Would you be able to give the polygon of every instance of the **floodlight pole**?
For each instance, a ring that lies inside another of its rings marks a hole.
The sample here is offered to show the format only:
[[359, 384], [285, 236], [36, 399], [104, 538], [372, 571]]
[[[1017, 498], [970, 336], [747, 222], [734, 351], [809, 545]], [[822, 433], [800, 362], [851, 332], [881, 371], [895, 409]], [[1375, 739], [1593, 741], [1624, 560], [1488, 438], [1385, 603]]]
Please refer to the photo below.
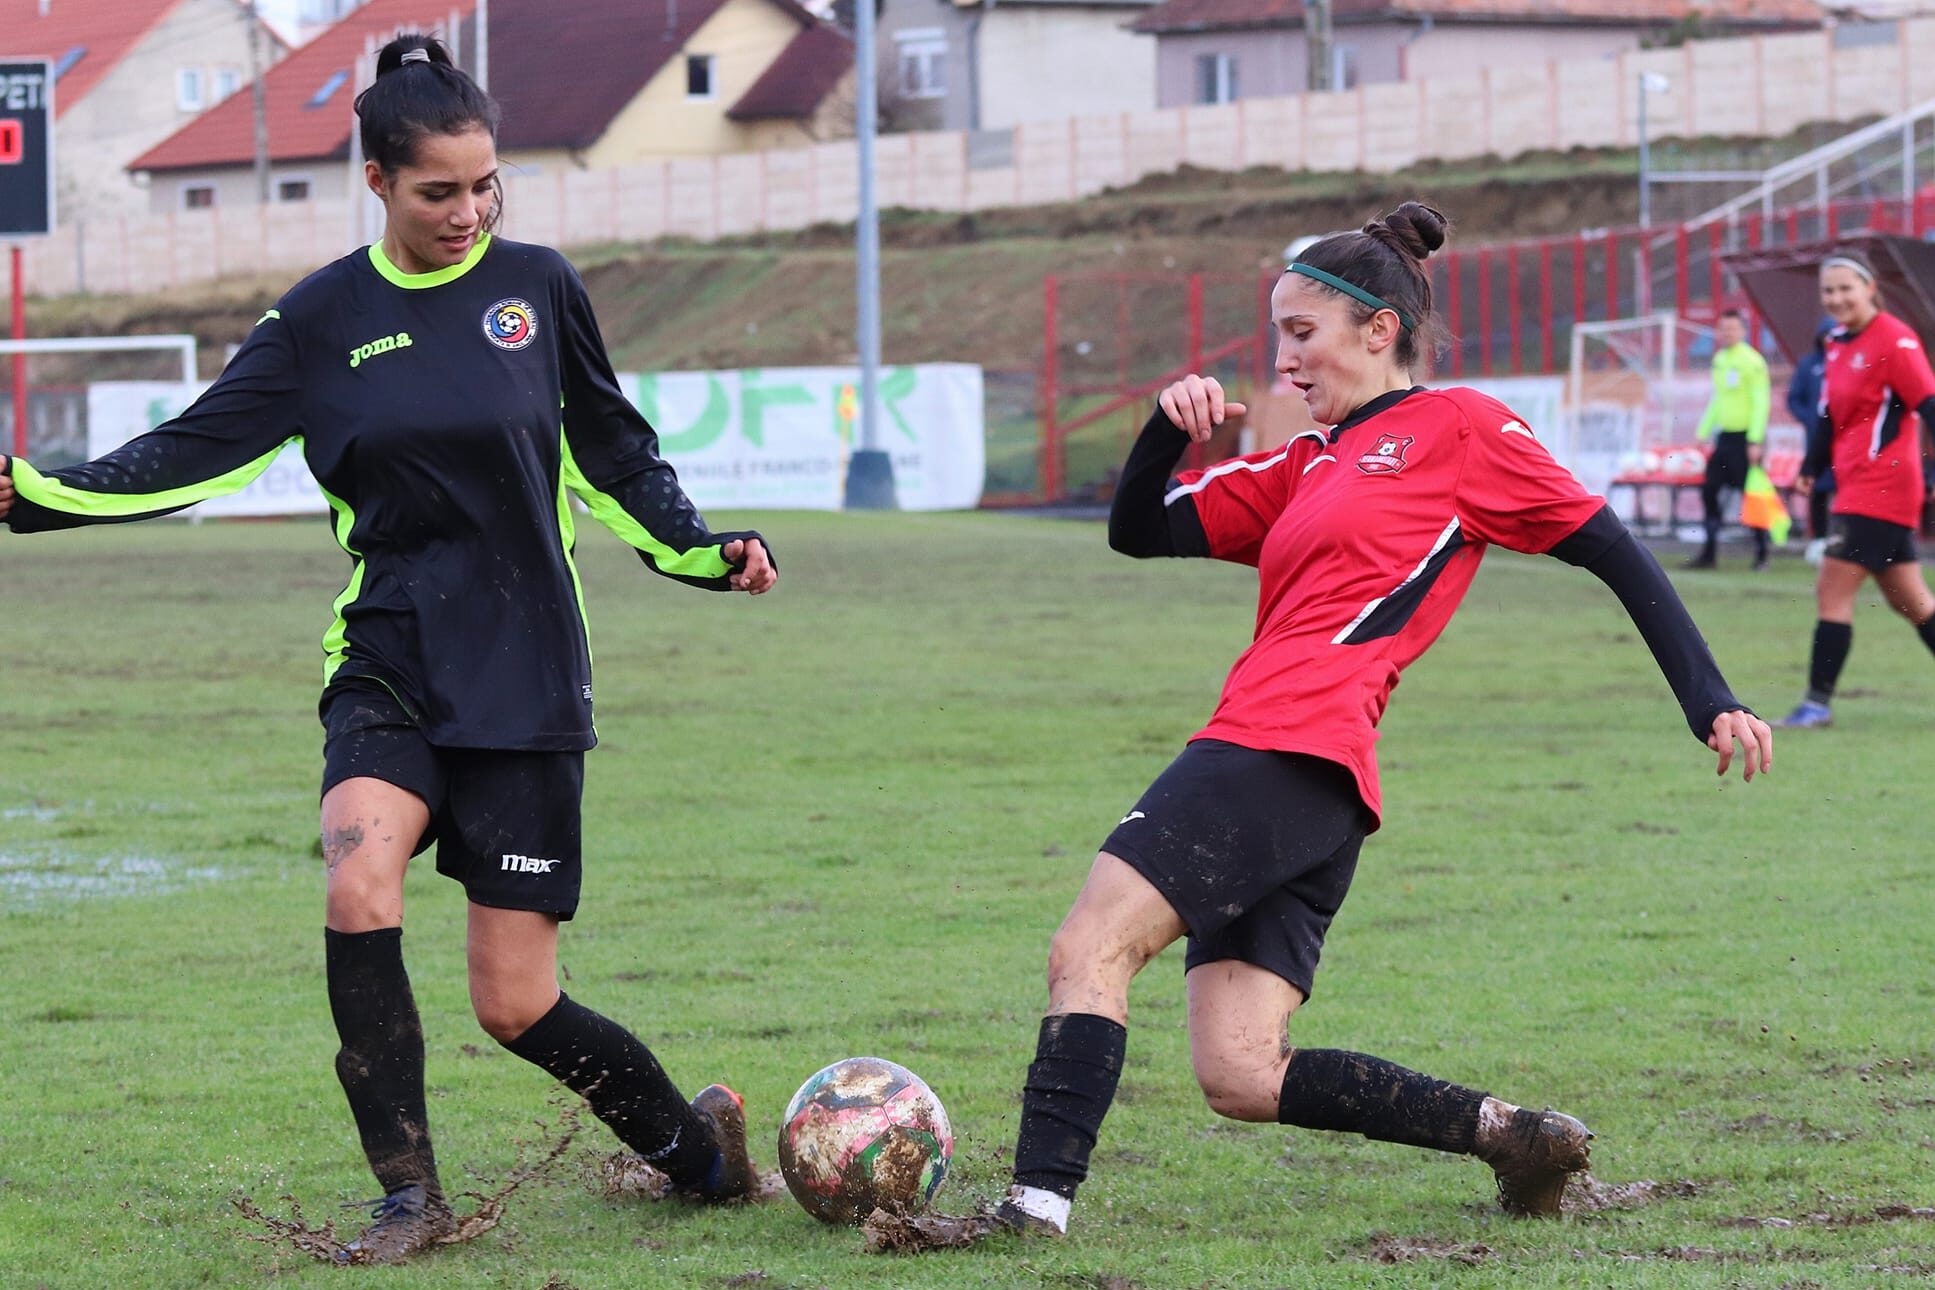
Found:
[[259, 204], [266, 205], [270, 197], [269, 147], [264, 80], [261, 52], [261, 22], [257, 0], [250, 0], [245, 13], [249, 26], [249, 41], [253, 126], [253, 164]]
[[[24, 352], [15, 352], [11, 363], [13, 412], [12, 456], [24, 456], [27, 449], [27, 426], [28, 404], [26, 378], [26, 356]], [[11, 337], [17, 342], [26, 338], [24, 296], [24, 256], [22, 247], [15, 243], [10, 249], [11, 277]]]
[[892, 456], [881, 447], [878, 399], [878, 374], [880, 354], [878, 210], [875, 189], [874, 147], [877, 121], [877, 92], [874, 48], [875, 0], [857, 0], [855, 7], [856, 129], [859, 207], [856, 226], [857, 254], [857, 338], [861, 373], [859, 443], [849, 458], [844, 501], [846, 509], [896, 509]]

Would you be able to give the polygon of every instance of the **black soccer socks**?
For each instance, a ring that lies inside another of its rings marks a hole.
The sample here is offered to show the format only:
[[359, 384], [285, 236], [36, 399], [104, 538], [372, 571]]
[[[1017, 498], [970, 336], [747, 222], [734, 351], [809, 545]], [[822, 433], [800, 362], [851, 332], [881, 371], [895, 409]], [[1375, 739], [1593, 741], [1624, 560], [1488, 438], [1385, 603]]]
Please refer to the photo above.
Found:
[[344, 933], [325, 928], [327, 994], [341, 1045], [335, 1064], [371, 1168], [386, 1196], [414, 1183], [442, 1199], [428, 1127], [424, 1088], [424, 1037], [401, 953], [401, 928], [390, 928], [358, 933]]
[[[1841, 671], [1851, 651], [1852, 624], [1819, 620], [1815, 629], [1810, 666], [1809, 685], [1806, 697], [1809, 701], [1825, 705], [1830, 703]], [[1921, 630], [1925, 641], [1929, 639], [1929, 628], [1925, 624]]]
[[508, 1051], [542, 1068], [585, 1099], [595, 1113], [621, 1140], [684, 1190], [708, 1186], [721, 1158], [708, 1129], [684, 1099], [646, 1046], [626, 1028], [560, 994], [556, 1005], [518, 1037], [502, 1044]]
[[1931, 652], [1935, 654], [1935, 616], [1934, 616], [1920, 624], [1917, 628], [1918, 635]]
[[1359, 1133], [1368, 1138], [1459, 1153], [1472, 1151], [1480, 1110], [1487, 1094], [1426, 1076], [1373, 1056], [1341, 1050], [1300, 1048], [1293, 1054], [1286, 1071], [1279, 1101], [1279, 1123], [1298, 1127]]
[[1087, 1174], [1089, 1161], [1102, 1122], [1115, 1094], [1126, 1047], [1126, 1028], [1114, 1020], [1092, 1014], [1073, 1013], [1043, 1017], [1036, 1056], [1027, 1073], [1014, 1165], [1014, 1183], [1071, 1198]]

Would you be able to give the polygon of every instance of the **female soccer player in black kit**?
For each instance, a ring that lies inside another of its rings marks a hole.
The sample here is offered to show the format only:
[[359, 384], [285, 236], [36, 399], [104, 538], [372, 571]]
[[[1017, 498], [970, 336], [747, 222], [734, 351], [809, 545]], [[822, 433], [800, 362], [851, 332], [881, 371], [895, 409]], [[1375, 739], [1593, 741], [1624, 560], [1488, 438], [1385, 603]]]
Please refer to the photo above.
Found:
[[216, 383], [181, 416], [95, 462], [55, 472], [0, 458], [0, 513], [17, 533], [147, 518], [244, 485], [295, 438], [334, 509], [334, 534], [354, 565], [324, 643], [322, 834], [327, 875], [326, 962], [329, 1000], [341, 1045], [335, 1064], [382, 1198], [349, 1261], [398, 1262], [455, 1231], [433, 1155], [425, 1108], [423, 1035], [401, 953], [403, 877], [411, 857], [437, 842], [437, 867], [467, 889], [469, 986], [476, 1017], [490, 1036], [586, 1097], [595, 1113], [687, 1195], [714, 1203], [746, 1198], [754, 1187], [739, 1096], [715, 1084], [687, 1103], [644, 1045], [625, 1028], [567, 997], [557, 988], [557, 930], [579, 901], [582, 753], [594, 744], [589, 650], [574, 565], [573, 494], [660, 574], [704, 588], [765, 593], [778, 575], [759, 534], [709, 532], [657, 451], [656, 434], [619, 392], [582, 282], [556, 251], [492, 238], [499, 200], [495, 105], [431, 38], [401, 35], [380, 52], [375, 83], [357, 100], [368, 185], [387, 208], [383, 239], [305, 278], [264, 315]]
[[1011, 1191], [989, 1223], [933, 1223], [883, 1245], [955, 1244], [1003, 1228], [1062, 1232], [1124, 1061], [1129, 981], [1166, 946], [1183, 936], [1193, 1069], [1213, 1111], [1229, 1118], [1331, 1130], [1477, 1156], [1495, 1169], [1500, 1200], [1514, 1214], [1555, 1214], [1568, 1175], [1587, 1166], [1589, 1132], [1569, 1115], [1526, 1109], [1359, 1052], [1292, 1048], [1287, 1023], [1309, 993], [1324, 935], [1350, 884], [1362, 839], [1380, 822], [1374, 731], [1400, 671], [1434, 641], [1469, 586], [1488, 544], [1553, 555], [1594, 572], [1618, 594], [1665, 673], [1695, 735], [1717, 751], [1723, 775], [1741, 743], [1746, 777], [1771, 767], [1771, 732], [1735, 700], [1660, 566], [1605, 506], [1550, 457], [1521, 419], [1472, 389], [1427, 390], [1412, 384], [1432, 315], [1429, 285], [1420, 261], [1444, 241], [1440, 214], [1410, 202], [1382, 221], [1324, 239], [1302, 253], [1273, 291], [1279, 370], [1300, 388], [1320, 429], [1299, 435], [1288, 446], [1170, 477], [1181, 452], [1236, 410], [1215, 381], [1192, 375], [1169, 386], [1124, 466], [1110, 520], [1110, 545], [1129, 556], [1205, 556], [1256, 566], [1262, 586], [1254, 641], [1232, 668], [1215, 714], [1109, 835], [1048, 954], [1049, 1005], [1025, 1084]]

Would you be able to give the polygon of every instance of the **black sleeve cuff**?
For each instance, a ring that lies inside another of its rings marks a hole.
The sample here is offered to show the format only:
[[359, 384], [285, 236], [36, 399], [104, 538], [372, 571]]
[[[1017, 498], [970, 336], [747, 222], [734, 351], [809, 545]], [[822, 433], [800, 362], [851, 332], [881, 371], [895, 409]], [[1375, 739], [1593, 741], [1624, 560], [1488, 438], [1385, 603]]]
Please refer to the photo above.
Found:
[[1210, 553], [1209, 543], [1193, 501], [1186, 497], [1166, 506], [1163, 500], [1172, 482], [1171, 473], [1190, 440], [1159, 408], [1148, 420], [1122, 468], [1110, 512], [1108, 533], [1111, 549], [1133, 557], [1207, 557]]
[[1706, 644], [1671, 583], [1653, 555], [1635, 539], [1609, 507], [1604, 507], [1571, 535], [1554, 546], [1549, 554], [1592, 572], [1615, 593], [1640, 632], [1682, 708], [1690, 730], [1704, 744], [1717, 716], [1726, 711], [1750, 711], [1733, 696]]

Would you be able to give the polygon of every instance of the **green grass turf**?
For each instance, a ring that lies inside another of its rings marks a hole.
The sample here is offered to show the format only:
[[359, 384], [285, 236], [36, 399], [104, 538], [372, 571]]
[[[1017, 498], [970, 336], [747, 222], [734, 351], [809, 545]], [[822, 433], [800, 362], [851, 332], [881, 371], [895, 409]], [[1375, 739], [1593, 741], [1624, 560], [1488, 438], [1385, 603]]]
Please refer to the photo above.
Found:
[[[321, 971], [321, 867], [314, 848], [319, 638], [347, 569], [319, 523], [131, 526], [0, 543], [0, 1285], [341, 1285], [349, 1274], [386, 1286], [779, 1286], [1864, 1285], [1935, 1268], [1935, 1222], [1876, 1218], [1877, 1206], [1935, 1204], [1927, 796], [1935, 667], [1905, 626], [1866, 604], [1834, 731], [1785, 738], [1767, 782], [1718, 782], [1618, 607], [1592, 578], [1553, 562], [1494, 554], [1446, 637], [1401, 686], [1383, 730], [1388, 826], [1370, 841], [1295, 1040], [1361, 1049], [1590, 1121], [1602, 1180], [1697, 1183], [1696, 1193], [1544, 1224], [1500, 1218], [1476, 1162], [1343, 1137], [1220, 1122], [1203, 1108], [1188, 1071], [1179, 952], [1166, 953], [1135, 986], [1129, 1063], [1069, 1239], [905, 1260], [862, 1255], [856, 1233], [818, 1226], [788, 1201], [741, 1213], [605, 1200], [577, 1170], [613, 1140], [593, 1124], [561, 1172], [519, 1193], [499, 1231], [408, 1268], [341, 1274], [250, 1242], [230, 1198], [297, 1196], [313, 1218], [372, 1192], [335, 1079]], [[806, 1074], [839, 1056], [879, 1052], [923, 1072], [949, 1106], [960, 1138], [947, 1206], [998, 1194], [1040, 1006], [1044, 950], [1101, 837], [1211, 708], [1223, 671], [1247, 639], [1255, 584], [1247, 570], [1112, 557], [1096, 524], [979, 515], [767, 517], [785, 579], [764, 601], [705, 595], [654, 579], [595, 525], [582, 545], [605, 741], [588, 763], [586, 904], [562, 943], [572, 993], [637, 1028], [689, 1090], [721, 1077], [745, 1092], [766, 1161], [779, 1108]], [[409, 876], [406, 948], [427, 1025], [431, 1117], [452, 1189], [505, 1175], [523, 1142], [540, 1146], [554, 1086], [476, 1031], [465, 1004], [460, 892], [421, 862]], [[1791, 558], [1765, 576], [1726, 571], [1682, 583], [1735, 685], [1768, 714], [1796, 697], [1813, 613], [1808, 571]], [[1380, 1233], [1462, 1256], [1380, 1264]]]

